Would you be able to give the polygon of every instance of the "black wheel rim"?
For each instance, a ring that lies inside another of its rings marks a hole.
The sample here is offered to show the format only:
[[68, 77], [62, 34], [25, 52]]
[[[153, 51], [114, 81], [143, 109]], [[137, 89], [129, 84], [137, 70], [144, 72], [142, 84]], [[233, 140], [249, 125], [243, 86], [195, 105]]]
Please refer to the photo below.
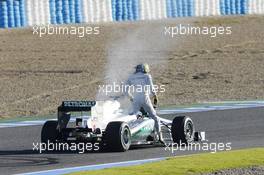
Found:
[[131, 137], [129, 129], [128, 129], [126, 126], [123, 130], [121, 137], [121, 141], [123, 145], [123, 146], [128, 147], [129, 147], [130, 143], [130, 137]]
[[125, 144], [127, 144], [129, 141], [129, 135], [127, 134], [129, 134], [127, 129], [125, 129], [123, 133], [123, 139]]

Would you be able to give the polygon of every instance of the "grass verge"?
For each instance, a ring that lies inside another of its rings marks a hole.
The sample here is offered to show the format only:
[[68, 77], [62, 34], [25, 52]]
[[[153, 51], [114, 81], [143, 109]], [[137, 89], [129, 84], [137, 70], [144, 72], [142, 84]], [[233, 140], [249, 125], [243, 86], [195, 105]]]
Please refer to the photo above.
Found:
[[205, 153], [188, 156], [182, 157], [169, 158], [169, 159], [163, 161], [146, 164], [136, 166], [126, 167], [113, 168], [93, 171], [80, 172], [69, 174], [72, 175], [121, 175], [119, 174], [126, 175], [172, 175], [193, 174], [197, 174], [207, 172], [212, 172], [223, 169], [234, 168], [247, 167], [255, 165], [264, 165], [264, 148], [253, 148], [249, 149], [239, 150], [234, 151], [220, 152], [212, 154], [213, 153]]

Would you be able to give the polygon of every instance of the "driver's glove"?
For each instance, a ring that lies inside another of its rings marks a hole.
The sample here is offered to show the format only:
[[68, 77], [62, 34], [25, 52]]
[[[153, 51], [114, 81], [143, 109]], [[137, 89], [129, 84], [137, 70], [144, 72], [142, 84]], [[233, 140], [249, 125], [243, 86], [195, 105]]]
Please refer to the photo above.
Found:
[[154, 102], [154, 107], [156, 108], [158, 104], [158, 100], [157, 95], [154, 95], [154, 100], [153, 104]]

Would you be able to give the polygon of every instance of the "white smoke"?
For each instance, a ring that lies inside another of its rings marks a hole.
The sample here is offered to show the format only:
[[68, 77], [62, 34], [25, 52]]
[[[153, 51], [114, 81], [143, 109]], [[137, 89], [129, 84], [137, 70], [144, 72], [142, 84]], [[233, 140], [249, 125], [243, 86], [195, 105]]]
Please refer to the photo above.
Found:
[[[136, 64], [147, 63], [150, 65], [150, 69], [161, 64], [166, 65], [167, 59], [166, 54], [169, 47], [167, 39], [163, 34], [163, 27], [159, 26], [157, 27], [147, 26], [130, 29], [132, 28], [126, 30], [126, 36], [116, 40], [108, 42], [106, 50], [107, 50], [107, 64], [105, 68], [105, 85], [116, 83], [116, 84], [125, 83], [128, 76], [134, 72]], [[107, 97], [105, 93], [99, 92], [101, 93], [97, 93], [97, 100], [107, 100], [110, 96], [121, 95], [113, 93]], [[116, 30], [119, 31], [120, 29]]]

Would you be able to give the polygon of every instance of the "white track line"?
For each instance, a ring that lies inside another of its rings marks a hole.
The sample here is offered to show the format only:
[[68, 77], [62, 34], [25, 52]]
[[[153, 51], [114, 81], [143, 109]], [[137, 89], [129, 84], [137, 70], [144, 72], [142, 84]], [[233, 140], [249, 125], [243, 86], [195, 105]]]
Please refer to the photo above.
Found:
[[[237, 102], [218, 102], [223, 105], [218, 105], [213, 103], [209, 105], [206, 105], [198, 107], [191, 107], [172, 109], [166, 109], [160, 110], [159, 109], [158, 114], [174, 114], [189, 113], [196, 112], [215, 111], [220, 110], [237, 109], [241, 109], [259, 107], [264, 107], [264, 101], [252, 101], [246, 102], [241, 101]], [[29, 126], [42, 125], [48, 120], [36, 120], [34, 121], [28, 121], [12, 122], [8, 122], [0, 123], [0, 128], [7, 128], [14, 127]], [[71, 121], [75, 121], [75, 118], [71, 118]], [[52, 120], [57, 120], [55, 119], [49, 119]]]
[[167, 158], [165, 157], [160, 157], [162, 158], [157, 158], [140, 160], [136, 160], [120, 162], [110, 163], [94, 165], [90, 165], [84, 166], [74, 167], [58, 169], [42, 171], [34, 172], [19, 174], [20, 175], [58, 175], [70, 173], [82, 171], [86, 171], [97, 170], [108, 168], [117, 167], [129, 166], [138, 165], [146, 163], [154, 162], [164, 160]]

